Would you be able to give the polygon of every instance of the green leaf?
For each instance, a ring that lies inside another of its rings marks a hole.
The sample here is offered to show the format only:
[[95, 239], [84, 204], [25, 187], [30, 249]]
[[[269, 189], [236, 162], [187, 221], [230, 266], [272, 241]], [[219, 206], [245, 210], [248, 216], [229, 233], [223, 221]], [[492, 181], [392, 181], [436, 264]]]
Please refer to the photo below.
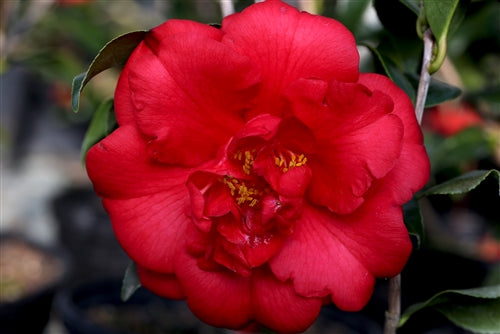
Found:
[[[462, 92], [459, 88], [431, 78], [428, 92], [425, 104], [426, 109], [427, 108], [441, 104], [441, 103], [455, 98], [459, 96]], [[407, 78], [413, 86], [416, 92], [419, 82], [419, 77], [415, 74], [407, 74]]]
[[430, 188], [422, 192], [418, 197], [422, 197], [432, 195], [440, 195], [449, 194], [449, 195], [466, 193], [474, 189], [487, 178], [491, 176], [497, 179], [499, 187], [499, 197], [500, 195], [500, 171], [494, 169], [490, 170], [475, 170], [462, 175]]
[[420, 247], [421, 243], [425, 236], [423, 223], [419, 203], [415, 197], [410, 200], [410, 201], [403, 205], [404, 215], [404, 221], [409, 233], [415, 236], [417, 240], [417, 247]]
[[113, 99], [109, 99], [102, 103], [94, 114], [87, 130], [82, 143], [81, 154], [83, 162], [87, 153], [90, 148], [98, 142], [107, 136], [115, 129], [117, 124], [114, 112], [113, 103]]
[[439, 1], [433, 0], [423, 0], [425, 15], [428, 24], [432, 32], [436, 42], [436, 48], [434, 51], [433, 58], [430, 65], [429, 72], [432, 74], [438, 70], [445, 59], [447, 46], [447, 37], [451, 22], [460, 0], [443, 0]]
[[440, 312], [455, 324], [465, 329], [478, 333], [500, 333], [500, 285], [496, 285], [471, 289], [459, 290], [449, 290], [438, 293], [423, 303], [416, 304], [409, 307], [401, 316], [399, 326], [403, 326], [413, 314], [421, 310], [429, 308]]
[[402, 3], [407, 7], [413, 12], [417, 15], [419, 14], [420, 10], [419, 0], [398, 0]]
[[81, 92], [87, 83], [95, 76], [105, 70], [115, 66], [123, 66], [132, 52], [143, 39], [146, 31], [137, 31], [122, 35], [114, 39], [105, 45], [94, 59], [86, 72], [78, 75], [74, 78], [72, 86], [72, 105], [74, 112], [78, 111]]
[[134, 262], [130, 262], [130, 263], [126, 270], [122, 283], [121, 294], [121, 298], [124, 302], [128, 300], [141, 286], [137, 271], [136, 265]]
[[386, 75], [397, 85], [406, 92], [406, 93], [410, 98], [413, 102], [415, 99], [415, 90], [412, 85], [407, 78], [392, 59], [385, 54], [380, 52], [378, 49], [368, 44], [361, 44], [368, 48], [372, 53], [375, 57], [377, 62], [383, 69]]

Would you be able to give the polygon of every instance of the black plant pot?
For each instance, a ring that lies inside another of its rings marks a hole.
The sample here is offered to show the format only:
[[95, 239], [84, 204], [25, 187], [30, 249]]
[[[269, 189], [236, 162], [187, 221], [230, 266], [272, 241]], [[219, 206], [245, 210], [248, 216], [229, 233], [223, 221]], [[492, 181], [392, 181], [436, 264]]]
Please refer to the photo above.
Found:
[[[41, 283], [35, 289], [31, 289], [21, 293], [15, 297], [5, 297], [12, 286], [17, 284], [9, 275], [8, 271], [12, 271], [16, 270], [10, 263], [14, 261], [4, 261], [4, 265], [10, 268], [3, 267], [2, 278], [1, 284], [4, 295], [0, 303], [0, 333], [5, 334], [24, 334], [28, 333], [33, 334], [43, 333], [51, 314], [52, 305], [55, 294], [62, 285], [67, 277], [69, 266], [65, 253], [62, 249], [44, 247], [18, 236], [10, 235], [1, 235], [0, 240], [3, 247], [15, 247], [22, 250], [27, 254], [26, 258], [9, 259], [16, 261], [15, 265], [25, 266], [24, 271], [30, 264], [27, 256], [37, 256], [33, 261], [43, 260], [45, 265], [49, 260], [54, 271], [47, 279], [47, 272], [42, 271], [39, 278]], [[3, 248], [5, 257], [9, 252], [7, 248]], [[36, 265], [42, 264], [38, 261]], [[31, 280], [35, 277], [28, 277]]]
[[55, 303], [59, 315], [64, 324], [68, 334], [146, 334], [185, 333], [203, 333], [207, 334], [224, 333], [221, 329], [211, 327], [202, 323], [192, 315], [185, 302], [168, 300], [157, 296], [143, 288], [138, 289], [128, 301], [124, 302], [120, 298], [121, 279], [100, 279], [100, 280], [81, 283], [63, 290], [57, 295]]

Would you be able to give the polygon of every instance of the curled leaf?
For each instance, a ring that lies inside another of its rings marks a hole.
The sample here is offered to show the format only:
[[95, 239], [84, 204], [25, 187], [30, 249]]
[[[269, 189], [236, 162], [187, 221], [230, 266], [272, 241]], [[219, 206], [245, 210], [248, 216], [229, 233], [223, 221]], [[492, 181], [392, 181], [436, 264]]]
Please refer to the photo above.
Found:
[[137, 31], [122, 35], [114, 39], [105, 45], [94, 59], [86, 72], [79, 74], [73, 79], [71, 96], [72, 107], [75, 112], [78, 112], [81, 92], [87, 83], [95, 76], [105, 70], [115, 66], [123, 66], [132, 52], [142, 40], [146, 31]]
[[457, 290], [447, 290], [439, 293], [424, 302], [412, 305], [401, 315], [399, 326], [403, 326], [410, 318], [414, 314], [419, 311], [425, 309], [433, 309], [441, 313], [456, 325], [468, 330], [478, 333], [496, 333], [500, 332], [500, 285], [489, 286], [471, 289]]

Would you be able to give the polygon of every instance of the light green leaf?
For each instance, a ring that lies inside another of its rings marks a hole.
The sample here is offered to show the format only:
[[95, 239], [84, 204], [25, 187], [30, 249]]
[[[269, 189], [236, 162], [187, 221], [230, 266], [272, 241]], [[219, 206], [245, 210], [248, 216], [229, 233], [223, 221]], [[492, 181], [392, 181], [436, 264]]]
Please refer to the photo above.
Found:
[[130, 263], [126, 270], [122, 283], [121, 294], [121, 298], [124, 302], [128, 300], [141, 286], [137, 271], [136, 265], [134, 262], [130, 262]]
[[447, 181], [438, 185], [432, 187], [426, 190], [419, 194], [419, 198], [431, 195], [440, 195], [447, 194], [451, 195], [456, 194], [460, 194], [468, 192], [475, 188], [488, 177], [491, 176], [497, 179], [499, 186], [499, 197], [500, 195], [500, 171], [493, 169], [491, 170], [475, 170], [462, 175], [453, 179]]
[[421, 242], [424, 238], [424, 227], [423, 223], [419, 204], [416, 198], [413, 198], [403, 206], [404, 214], [404, 221], [409, 233], [417, 238], [417, 247], [420, 247]]
[[82, 160], [84, 161], [87, 153], [90, 148], [95, 144], [107, 136], [115, 129], [117, 125], [113, 107], [113, 98], [103, 102], [94, 114], [87, 130], [84, 137], [81, 150]]
[[465, 329], [478, 333], [500, 333], [500, 285], [489, 286], [471, 289], [459, 290], [447, 290], [439, 293], [424, 302], [410, 306], [401, 316], [399, 326], [403, 326], [415, 312], [425, 309], [430, 308], [440, 312], [455, 324]]
[[423, 0], [425, 15], [428, 24], [432, 32], [436, 42], [436, 48], [434, 52], [429, 71], [432, 74], [438, 70], [445, 59], [447, 46], [447, 37], [451, 22], [460, 0], [443, 0], [439, 1], [433, 0]]
[[94, 59], [86, 72], [78, 75], [74, 78], [72, 86], [72, 107], [75, 112], [77, 112], [79, 108], [80, 96], [83, 89], [88, 82], [95, 76], [105, 70], [115, 66], [123, 66], [132, 52], [142, 40], [146, 32], [144, 31], [137, 31], [122, 35], [114, 39], [105, 45]]

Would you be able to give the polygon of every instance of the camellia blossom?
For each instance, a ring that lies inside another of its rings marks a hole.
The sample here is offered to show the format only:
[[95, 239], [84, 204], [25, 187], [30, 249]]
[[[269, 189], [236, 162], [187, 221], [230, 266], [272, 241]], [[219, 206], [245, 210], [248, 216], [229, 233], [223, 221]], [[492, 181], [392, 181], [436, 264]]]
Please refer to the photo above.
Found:
[[343, 25], [332, 19], [302, 12], [280, 1], [272, 0], [252, 5], [240, 13], [225, 17], [220, 28], [185, 20], [170, 20], [148, 32], [131, 55], [120, 76], [115, 94], [115, 112], [119, 128], [89, 150], [86, 162], [89, 175], [109, 214], [117, 239], [135, 263], [143, 286], [164, 297], [186, 300], [191, 310], [203, 321], [214, 326], [240, 328], [256, 323], [281, 332], [304, 331], [316, 318], [323, 304], [333, 303], [342, 310], [359, 311], [370, 299], [376, 279], [400, 274], [413, 248], [403, 221], [402, 206], [425, 184], [429, 176], [429, 163], [411, 102], [402, 90], [383, 75], [359, 73], [359, 57], [353, 36]]

